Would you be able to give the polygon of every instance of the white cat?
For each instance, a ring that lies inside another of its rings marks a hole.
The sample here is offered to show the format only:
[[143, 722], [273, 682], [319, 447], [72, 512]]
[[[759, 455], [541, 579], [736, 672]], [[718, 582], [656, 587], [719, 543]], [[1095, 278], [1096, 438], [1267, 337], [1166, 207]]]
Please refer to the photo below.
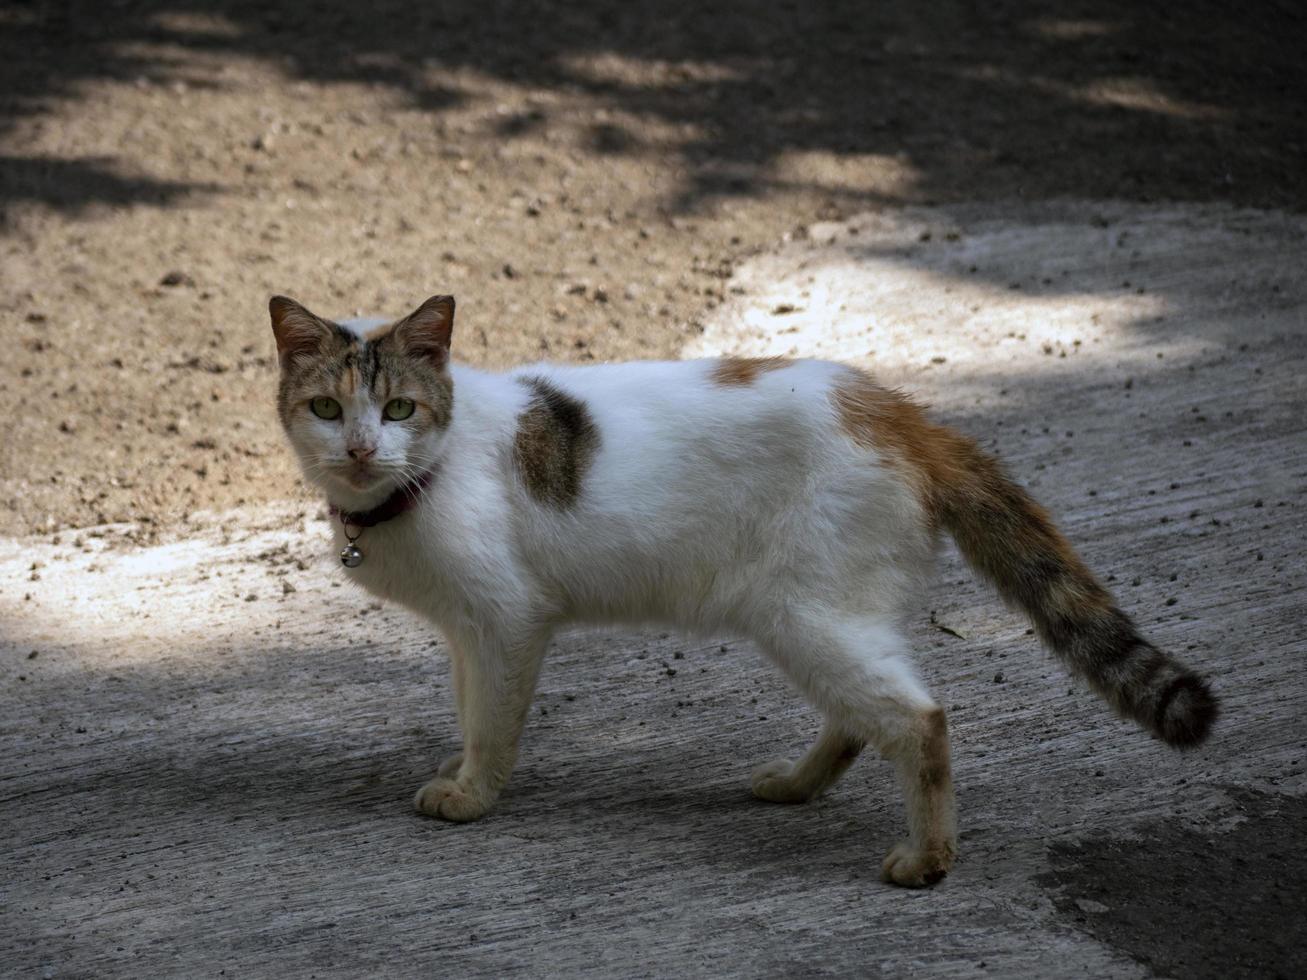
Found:
[[753, 773], [753, 793], [776, 802], [805, 802], [832, 784], [868, 742], [896, 764], [906, 797], [910, 834], [883, 861], [884, 879], [909, 887], [931, 884], [947, 874], [957, 847], [946, 720], [915, 669], [901, 623], [921, 605], [941, 530], [950, 533], [972, 566], [1029, 615], [1046, 645], [1116, 709], [1171, 745], [1195, 745], [1207, 735], [1218, 709], [1205, 681], [1143, 640], [1037, 504], [969, 439], [929, 422], [913, 403], [846, 365], [808, 360], [723, 360], [571, 367], [542, 364], [493, 375], [448, 363], [455, 301], [439, 295], [394, 324], [334, 324], [281, 296], [269, 304], [281, 363], [279, 414], [306, 473], [332, 503], [345, 572], [367, 590], [407, 606], [436, 624], [449, 642], [463, 746], [416, 795], [421, 812], [453, 820], [474, 820], [489, 810], [511, 773], [545, 647], [554, 629], [570, 623], [654, 622], [751, 638], [823, 714], [826, 724], [801, 760], [768, 762]]

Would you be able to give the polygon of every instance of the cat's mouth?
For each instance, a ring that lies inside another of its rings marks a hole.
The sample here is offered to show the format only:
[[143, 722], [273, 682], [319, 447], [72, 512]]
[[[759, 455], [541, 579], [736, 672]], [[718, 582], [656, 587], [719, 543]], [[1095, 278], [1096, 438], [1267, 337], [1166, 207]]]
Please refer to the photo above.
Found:
[[357, 462], [345, 469], [342, 474], [345, 481], [354, 489], [365, 490], [373, 487], [383, 479], [384, 475], [378, 468], [365, 462]]

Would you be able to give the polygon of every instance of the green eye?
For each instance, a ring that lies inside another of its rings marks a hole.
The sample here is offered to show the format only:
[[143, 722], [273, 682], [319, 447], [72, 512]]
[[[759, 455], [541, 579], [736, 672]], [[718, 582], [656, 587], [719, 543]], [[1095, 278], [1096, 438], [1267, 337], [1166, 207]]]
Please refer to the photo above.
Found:
[[413, 400], [405, 398], [396, 398], [391, 400], [384, 406], [383, 415], [386, 420], [397, 421], [407, 419], [413, 414], [415, 407]]
[[335, 420], [341, 416], [341, 406], [336, 400], [328, 397], [320, 396], [312, 399], [309, 404], [314, 415], [325, 420]]

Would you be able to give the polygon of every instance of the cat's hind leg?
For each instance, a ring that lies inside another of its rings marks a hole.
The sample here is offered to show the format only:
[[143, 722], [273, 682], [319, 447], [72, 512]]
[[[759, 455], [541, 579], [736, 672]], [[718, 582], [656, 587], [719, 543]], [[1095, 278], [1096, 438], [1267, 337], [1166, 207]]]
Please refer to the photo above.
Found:
[[811, 800], [836, 782], [860, 754], [864, 744], [863, 740], [844, 731], [837, 725], [827, 722], [813, 745], [800, 760], [777, 759], [757, 767], [752, 774], [752, 791], [758, 798], [777, 803], [802, 803]]
[[956, 816], [946, 715], [940, 706], [905, 709], [898, 723], [901, 734], [880, 741], [881, 752], [894, 762], [904, 794], [909, 826], [909, 837], [892, 849], [882, 864], [882, 880], [910, 887], [920, 887], [936, 883], [947, 874], [956, 856]]
[[[887, 617], [832, 617], [827, 614], [810, 617], [794, 629], [784, 629], [766, 647], [785, 672], [827, 717], [826, 727], [814, 748], [792, 770], [762, 776], [764, 799], [785, 795], [781, 787], [767, 794], [767, 778], [794, 780], [796, 792], [818, 774], [836, 770], [828, 761], [837, 757], [838, 735], [872, 744], [895, 765], [904, 796], [909, 828], [908, 838], [891, 850], [881, 867], [884, 880], [913, 888], [934, 884], [948, 873], [956, 854], [956, 821], [947, 727], [943, 709], [932, 699], [918, 675], [901, 632]], [[755, 793], [759, 784], [759, 774], [755, 774]]]

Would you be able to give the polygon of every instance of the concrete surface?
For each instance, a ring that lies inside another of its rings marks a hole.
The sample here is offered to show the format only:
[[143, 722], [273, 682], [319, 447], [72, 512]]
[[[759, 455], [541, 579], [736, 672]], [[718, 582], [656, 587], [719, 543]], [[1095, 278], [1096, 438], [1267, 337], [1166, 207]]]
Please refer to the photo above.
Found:
[[928, 678], [951, 711], [964, 853], [954, 873], [936, 890], [910, 894], [878, 882], [879, 858], [900, 836], [901, 808], [887, 765], [869, 757], [816, 805], [778, 808], [749, 797], [750, 766], [805, 745], [817, 720], [744, 643], [643, 632], [562, 636], [545, 671], [517, 773], [496, 812], [472, 826], [438, 823], [412, 813], [410, 795], [457, 743], [441, 642], [420, 624], [341, 585], [322, 536], [324, 515], [279, 504], [198, 518], [156, 547], [134, 547], [127, 526], [0, 541], [0, 964], [12, 976], [1093, 976], [1301, 976], [1307, 738], [1303, 660], [1307, 285], [1301, 272], [1307, 229], [1300, 218], [1208, 207], [1153, 209], [1091, 203], [909, 211], [823, 226], [746, 264], [728, 285], [731, 300], [686, 353], [790, 351], [855, 360], [920, 393], [945, 418], [997, 449], [1046, 504], [1152, 637], [1212, 676], [1226, 713], [1207, 747], [1179, 756], [1114, 718], [1040, 652], [1020, 621], [949, 558], [913, 629]]

